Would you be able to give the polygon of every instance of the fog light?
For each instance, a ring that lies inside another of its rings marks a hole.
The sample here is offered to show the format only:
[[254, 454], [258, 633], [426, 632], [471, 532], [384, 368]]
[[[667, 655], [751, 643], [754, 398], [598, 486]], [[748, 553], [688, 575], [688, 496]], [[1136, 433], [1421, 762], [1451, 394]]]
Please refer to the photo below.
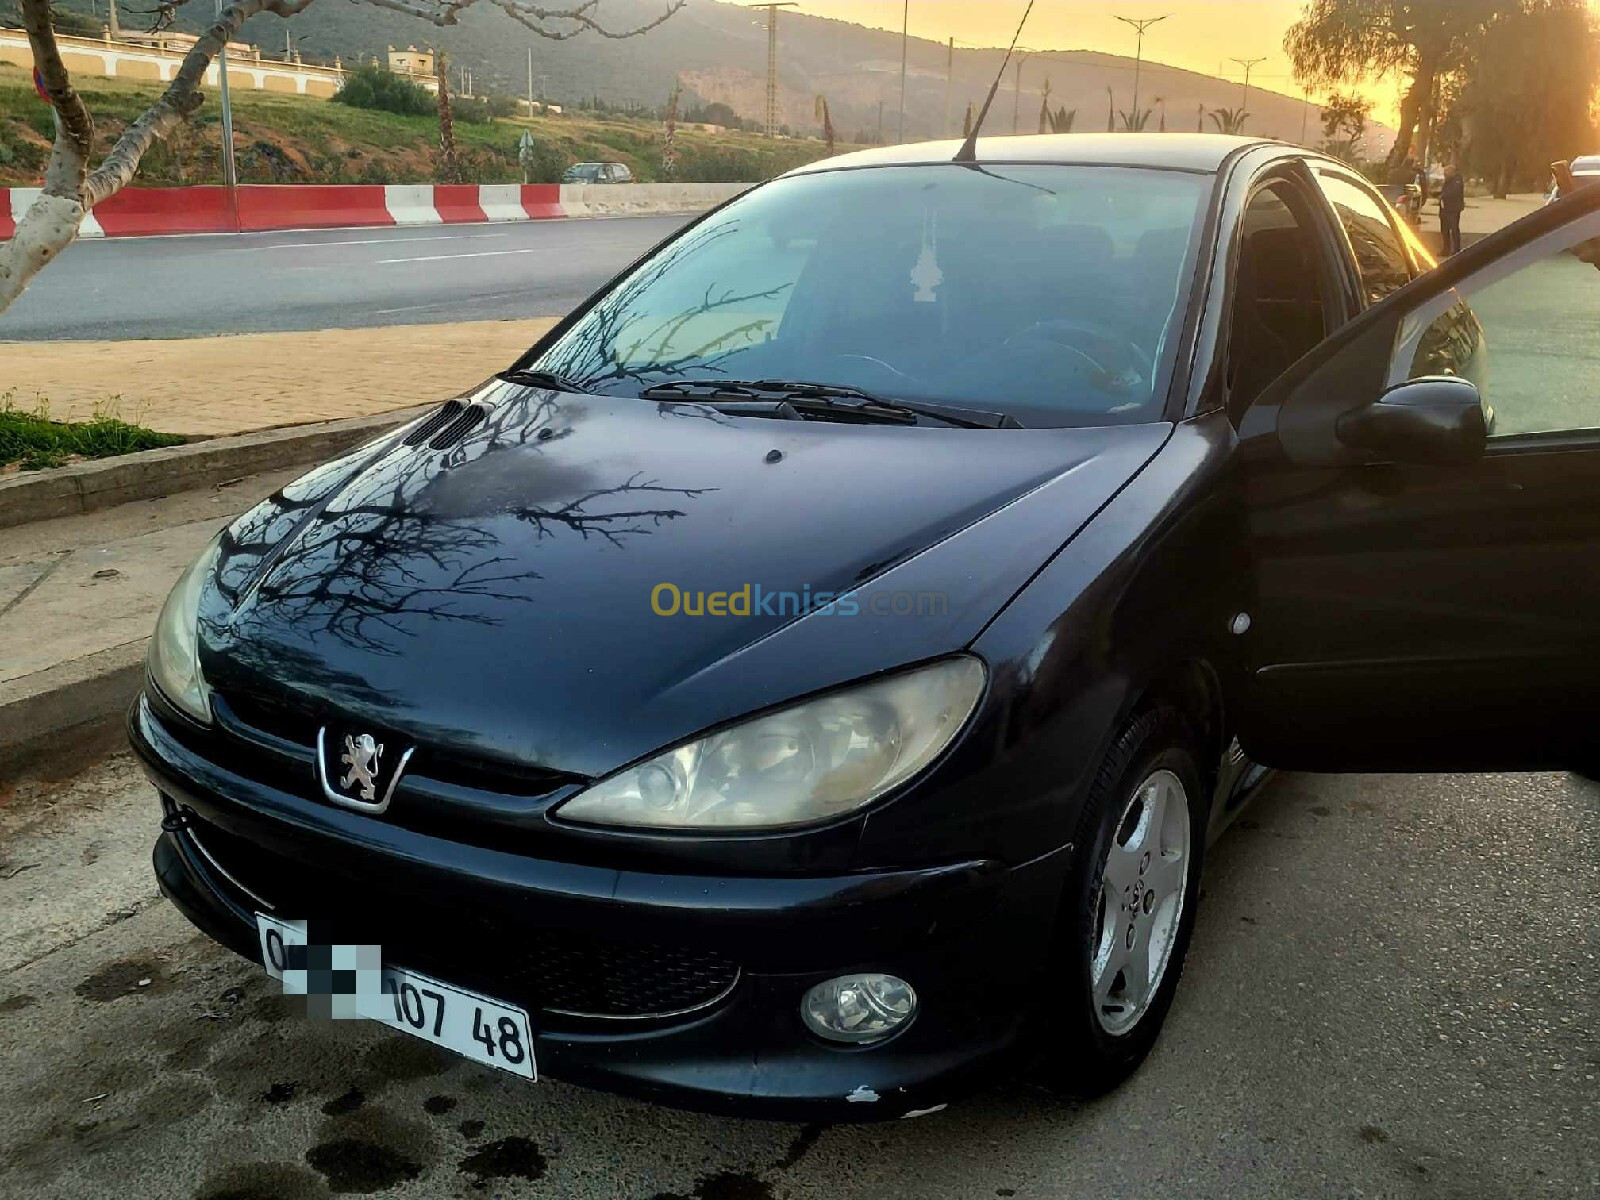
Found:
[[831, 1041], [854, 1044], [866, 1044], [884, 1039], [905, 1025], [915, 1014], [918, 1002], [913, 988], [904, 980], [888, 974], [859, 974], [838, 977], [808, 989], [801, 1003], [801, 1016], [807, 1027], [818, 1036]]

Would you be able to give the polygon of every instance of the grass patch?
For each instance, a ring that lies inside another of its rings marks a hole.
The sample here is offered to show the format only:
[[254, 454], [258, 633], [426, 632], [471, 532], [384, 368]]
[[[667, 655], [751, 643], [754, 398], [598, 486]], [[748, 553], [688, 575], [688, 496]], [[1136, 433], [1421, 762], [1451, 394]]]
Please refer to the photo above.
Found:
[[91, 420], [80, 422], [60, 422], [49, 419], [47, 407], [42, 404], [30, 411], [15, 407], [13, 393], [0, 394], [0, 468], [16, 464], [24, 471], [39, 470], [64, 465], [73, 458], [106, 458], [143, 450], [182, 444], [187, 440], [183, 436], [158, 432], [118, 419], [110, 408], [96, 412]]

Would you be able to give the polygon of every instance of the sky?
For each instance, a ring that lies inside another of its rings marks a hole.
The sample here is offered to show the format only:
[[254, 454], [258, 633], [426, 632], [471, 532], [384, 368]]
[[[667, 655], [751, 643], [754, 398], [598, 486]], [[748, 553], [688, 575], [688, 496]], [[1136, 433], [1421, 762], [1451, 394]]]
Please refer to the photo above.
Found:
[[[1054, 49], [1090, 49], [1133, 56], [1136, 40], [1135, 31], [1115, 19], [1116, 14], [1139, 18], [1173, 15], [1148, 29], [1143, 40], [1145, 59], [1238, 80], [1241, 69], [1227, 59], [1266, 57], [1252, 72], [1252, 82], [1292, 95], [1300, 93], [1282, 46], [1284, 33], [1301, 13], [1302, 0], [1130, 0], [1126, 3], [1107, 3], [1102, 0], [1037, 0], [1021, 42], [1023, 46]], [[955, 36], [958, 45], [1008, 45], [1027, 0], [910, 0], [910, 32], [939, 42]], [[901, 27], [904, 0], [801, 0], [799, 11], [898, 31]], [[1362, 89], [1375, 100], [1374, 116], [1381, 121], [1396, 113], [1397, 86], [1391, 81]]]

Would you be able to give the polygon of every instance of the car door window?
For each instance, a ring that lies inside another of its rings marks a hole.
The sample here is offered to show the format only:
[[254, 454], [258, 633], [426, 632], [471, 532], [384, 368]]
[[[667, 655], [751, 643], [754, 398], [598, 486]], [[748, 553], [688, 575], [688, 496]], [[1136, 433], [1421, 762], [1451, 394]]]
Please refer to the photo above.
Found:
[[1382, 203], [1367, 189], [1353, 180], [1333, 172], [1318, 172], [1318, 180], [1347, 234], [1360, 274], [1363, 295], [1369, 305], [1380, 301], [1407, 284], [1412, 276], [1410, 262], [1402, 241]]
[[1228, 344], [1229, 411], [1238, 421], [1262, 389], [1324, 338], [1328, 332], [1321, 282], [1321, 254], [1303, 219], [1296, 214], [1306, 209], [1288, 183], [1274, 183], [1253, 195], [1241, 219]]
[[1458, 291], [1459, 300], [1427, 324], [1409, 352], [1408, 378], [1454, 373], [1475, 382], [1495, 413], [1490, 435], [1495, 440], [1600, 430], [1600, 272], [1564, 248], [1536, 255], [1502, 276], [1470, 280]]

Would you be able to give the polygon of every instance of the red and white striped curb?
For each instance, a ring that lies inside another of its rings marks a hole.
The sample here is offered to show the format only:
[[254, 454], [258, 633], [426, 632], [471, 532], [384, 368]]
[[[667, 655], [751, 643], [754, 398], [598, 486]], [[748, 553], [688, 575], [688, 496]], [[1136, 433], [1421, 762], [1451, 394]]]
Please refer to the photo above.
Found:
[[[108, 198], [85, 217], [79, 236], [90, 238], [325, 228], [426, 225], [563, 219], [582, 217], [702, 212], [748, 188], [749, 184], [642, 184], [636, 185], [243, 185], [237, 191], [237, 206], [223, 187], [129, 188]], [[34, 188], [0, 188], [0, 240], [7, 239], [39, 191]]]

